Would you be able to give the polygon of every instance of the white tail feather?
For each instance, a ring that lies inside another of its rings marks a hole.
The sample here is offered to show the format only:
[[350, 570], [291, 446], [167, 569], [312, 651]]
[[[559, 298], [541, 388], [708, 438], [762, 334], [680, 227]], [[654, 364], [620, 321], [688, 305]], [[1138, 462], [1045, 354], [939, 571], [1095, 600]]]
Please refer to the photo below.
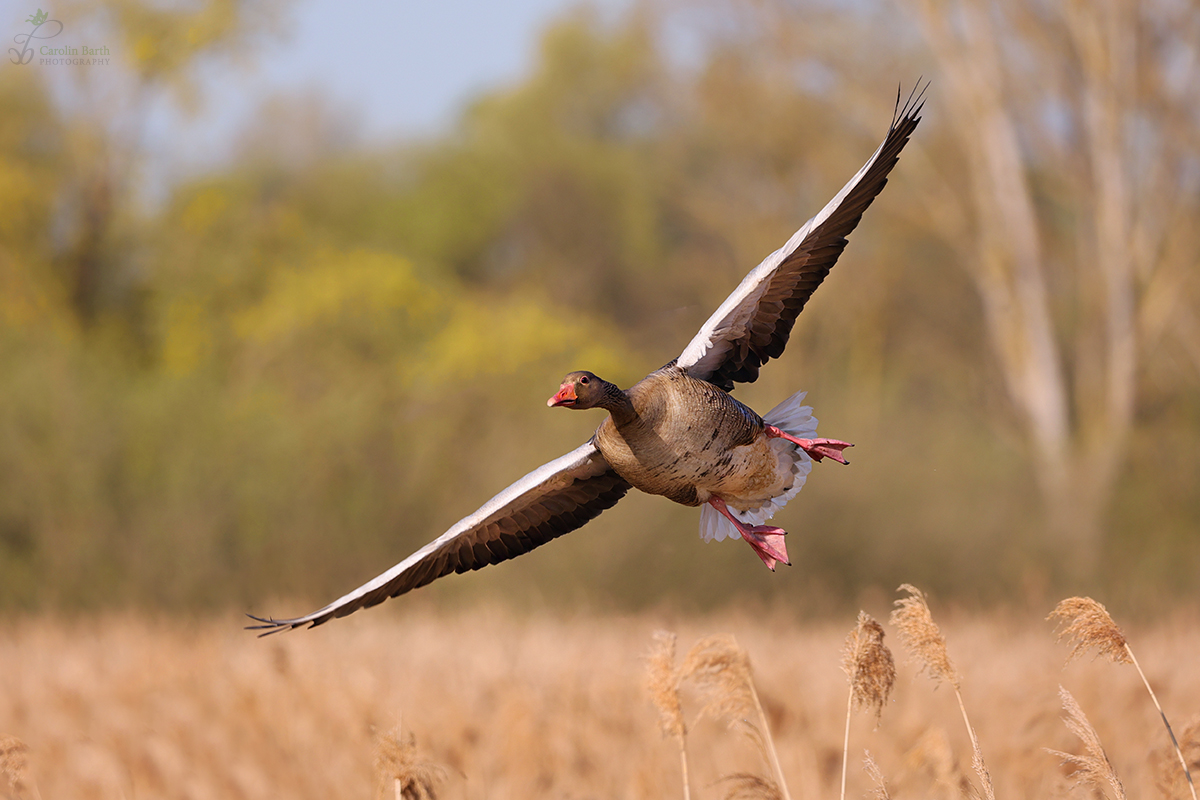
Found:
[[733, 524], [711, 505], [706, 503], [701, 506], [700, 517], [700, 537], [706, 541], [722, 541], [726, 538], [735, 539], [741, 539], [740, 534]]
[[[750, 525], [761, 525], [768, 520], [801, 490], [812, 467], [812, 461], [806, 452], [785, 440], [776, 438], [771, 441], [771, 448], [791, 458], [794, 470], [794, 481], [787, 490], [756, 508], [746, 510], [728, 508], [740, 521]], [[812, 416], [812, 408], [801, 404], [807, 392], [799, 391], [781, 402], [764, 416], [764, 421], [798, 438], [815, 438], [818, 420]], [[742, 538], [733, 524], [710, 505], [706, 504], [701, 507], [700, 536], [706, 541]]]
[[801, 404], [806, 395], [806, 391], [799, 391], [781, 402], [764, 416], [764, 421], [800, 438], [815, 438], [818, 420], [812, 416], [812, 407]]

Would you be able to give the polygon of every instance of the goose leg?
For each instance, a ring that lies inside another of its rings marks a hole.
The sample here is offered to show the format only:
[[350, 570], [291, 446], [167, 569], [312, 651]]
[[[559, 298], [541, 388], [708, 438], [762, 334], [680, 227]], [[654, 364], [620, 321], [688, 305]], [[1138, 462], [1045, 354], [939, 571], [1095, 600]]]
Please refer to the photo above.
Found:
[[824, 457], [828, 457], [842, 464], [849, 464], [841, 452], [846, 448], [854, 445], [843, 441], [823, 438], [811, 439], [804, 439], [796, 438], [777, 427], [769, 424], [765, 428], [766, 434], [770, 437], [782, 438], [795, 444], [804, 450], [810, 457], [819, 462]]
[[714, 495], [708, 500], [709, 504], [729, 520], [768, 568], [773, 572], [778, 561], [791, 566], [784, 540], [786, 533], [782, 528], [767, 526], [750, 526], [735, 517], [721, 498]]

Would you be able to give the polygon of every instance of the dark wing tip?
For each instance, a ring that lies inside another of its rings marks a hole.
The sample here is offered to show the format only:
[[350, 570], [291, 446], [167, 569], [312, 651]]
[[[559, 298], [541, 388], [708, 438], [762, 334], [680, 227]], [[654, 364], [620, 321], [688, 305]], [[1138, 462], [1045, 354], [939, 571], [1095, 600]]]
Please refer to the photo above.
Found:
[[268, 617], [264, 618], [247, 613], [247, 617], [261, 624], [244, 626], [244, 630], [264, 631], [256, 635], [260, 638], [285, 631], [292, 630], [305, 624], [305, 620], [278, 620]]
[[735, 383], [751, 383], [757, 379], [761, 366], [782, 353], [797, 317], [811, 295], [826, 277], [847, 243], [847, 237], [857, 226], [863, 214], [887, 183], [888, 175], [899, 160], [899, 155], [917, 126], [930, 82], [921, 77], [905, 100], [899, 86], [892, 120], [884, 140], [856, 184], [848, 184], [849, 193], [831, 216], [809, 232], [808, 236], [779, 263], [777, 274], [794, 277], [792, 285], [780, 283], [781, 293], [773, 296], [784, 305], [771, 329], [763, 322], [764, 337], [748, 334], [740, 351], [732, 351], [704, 379], [727, 392], [732, 392]]
[[[895, 129], [901, 122], [910, 121], [914, 124], [920, 121], [919, 115], [923, 109], [926, 92], [931, 84], [931, 80], [925, 80], [922, 75], [917, 81], [903, 105], [901, 105], [902, 85], [898, 84], [897, 97], [893, 118], [889, 132]], [[924, 79], [924, 86], [920, 85]]]

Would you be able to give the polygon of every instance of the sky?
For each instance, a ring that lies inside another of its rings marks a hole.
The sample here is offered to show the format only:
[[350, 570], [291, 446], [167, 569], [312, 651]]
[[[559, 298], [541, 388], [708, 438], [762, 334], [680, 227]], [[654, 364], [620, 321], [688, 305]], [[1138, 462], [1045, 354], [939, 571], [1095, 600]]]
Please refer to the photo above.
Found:
[[[291, 35], [265, 59], [261, 72], [262, 84], [275, 88], [312, 84], [360, 107], [369, 137], [398, 132], [427, 131], [449, 121], [455, 109], [477, 92], [519, 78], [531, 65], [540, 31], [553, 19], [578, 4], [580, 0], [513, 0], [506, 2], [479, 0], [409, 0], [352, 5], [332, 0], [302, 0], [292, 16]], [[595, 4], [604, 9], [619, 7], [618, 0], [600, 0]], [[370, 9], [348, 14], [347, 7]]]
[[[196, 113], [183, 113], [166, 95], [152, 106], [143, 132], [148, 183], [161, 190], [177, 179], [218, 166], [229, 157], [240, 133], [252, 125], [266, 98], [317, 94], [352, 122], [358, 141], [369, 143], [433, 134], [448, 127], [466, 102], [489, 89], [518, 82], [534, 65], [540, 33], [554, 20], [585, 1], [608, 17], [628, 7], [632, 0], [402, 0], [350, 3], [333, 0], [297, 0], [286, 4], [282, 36], [268, 36], [236, 66], [220, 61], [200, 70], [201, 101]], [[52, 19], [64, 18], [66, 27], [61, 43], [105, 36], [81, 29], [66, 6], [56, 15], [53, 0], [0, 0], [0, 19], [8, 40], [29, 28], [25, 18], [44, 8]], [[55, 80], [80, 67], [41, 67], [31, 64], [14, 68], [52, 70]], [[116, 73], [95, 72], [100, 81]], [[85, 85], [58, 80], [60, 87]]]
[[[351, 119], [360, 141], [375, 142], [435, 133], [449, 126], [465, 103], [486, 90], [519, 81], [534, 65], [539, 36], [548, 24], [580, 4], [581, 0], [412, 0], [351, 4], [329, 0], [299, 0], [286, 15], [283, 36], [267, 41], [249, 69], [221, 66], [205, 71], [205, 104], [199, 117], [184, 118], [172, 108], [159, 108], [153, 121], [150, 146], [163, 169], [186, 172], [211, 167], [222, 159], [238, 133], [249, 125], [266, 97], [316, 91]], [[628, 0], [591, 0], [591, 5], [608, 15], [627, 7]]]

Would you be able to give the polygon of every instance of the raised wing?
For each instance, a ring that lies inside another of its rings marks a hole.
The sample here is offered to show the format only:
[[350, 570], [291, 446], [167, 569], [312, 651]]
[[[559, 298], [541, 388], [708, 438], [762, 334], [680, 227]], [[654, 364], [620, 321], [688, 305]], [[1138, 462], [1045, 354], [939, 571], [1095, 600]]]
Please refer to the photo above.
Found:
[[473, 514], [460, 521], [448, 531], [383, 574], [312, 614], [292, 619], [250, 617], [262, 624], [248, 627], [264, 631], [263, 635], [308, 624], [315, 626], [374, 605], [427, 584], [452, 572], [463, 573], [519, 556], [555, 538], [576, 529], [616, 503], [631, 486], [613, 471], [591, 441], [531, 472], [492, 498]]
[[796, 232], [786, 244], [753, 269], [704, 325], [675, 362], [693, 377], [708, 381], [730, 392], [735, 382], [754, 382], [763, 363], [782, 354], [795, 321], [807, 301], [826, 276], [846, 246], [848, 235], [854, 230], [866, 208], [886, 185], [887, 177], [920, 119], [924, 89], [912, 93], [902, 109], [897, 95], [897, 111], [883, 143], [861, 169], [823, 209]]

